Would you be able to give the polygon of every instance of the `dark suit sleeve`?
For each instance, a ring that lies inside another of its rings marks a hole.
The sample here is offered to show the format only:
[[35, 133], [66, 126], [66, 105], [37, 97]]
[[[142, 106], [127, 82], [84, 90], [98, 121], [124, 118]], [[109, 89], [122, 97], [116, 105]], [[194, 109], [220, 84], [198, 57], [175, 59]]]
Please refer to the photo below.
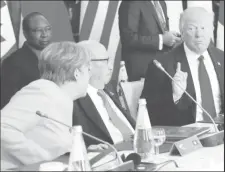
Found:
[[6, 62], [5, 64], [4, 61], [2, 66], [1, 73], [1, 109], [8, 103], [11, 98], [17, 91], [21, 89], [22, 85], [21, 87], [20, 81], [22, 77], [21, 73], [22, 71], [17, 65], [10, 62]]
[[186, 110], [187, 105], [183, 106], [184, 105], [180, 102], [176, 105], [173, 100], [172, 86], [171, 81], [164, 73], [157, 68], [155, 66], [153, 63], [150, 63], [148, 69], [143, 90], [141, 97], [146, 98], [148, 111], [150, 119], [152, 125], [167, 125], [180, 126], [185, 124], [189, 122], [188, 116], [191, 114], [184, 113]]
[[122, 2], [119, 12], [119, 24], [121, 39], [122, 44], [126, 45], [127, 47], [139, 49], [148, 49], [150, 48], [159, 50], [159, 36], [158, 34], [154, 35], [140, 35], [138, 31], [140, 26], [141, 12], [141, 8], [139, 2], [131, 1], [127, 2]]

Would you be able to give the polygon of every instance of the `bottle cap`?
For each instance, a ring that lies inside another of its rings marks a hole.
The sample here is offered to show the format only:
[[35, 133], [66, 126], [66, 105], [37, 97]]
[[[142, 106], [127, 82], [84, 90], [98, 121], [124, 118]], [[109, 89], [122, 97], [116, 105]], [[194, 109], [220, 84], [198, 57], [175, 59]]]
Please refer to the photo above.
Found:
[[145, 81], [145, 78], [141, 78], [140, 81], [143, 82]]
[[139, 99], [139, 104], [146, 104], [146, 99]]
[[74, 132], [83, 132], [82, 127], [81, 125], [77, 125], [72, 127]]
[[121, 67], [123, 65], [125, 65], [125, 63], [126, 62], [122, 61], [120, 63]]

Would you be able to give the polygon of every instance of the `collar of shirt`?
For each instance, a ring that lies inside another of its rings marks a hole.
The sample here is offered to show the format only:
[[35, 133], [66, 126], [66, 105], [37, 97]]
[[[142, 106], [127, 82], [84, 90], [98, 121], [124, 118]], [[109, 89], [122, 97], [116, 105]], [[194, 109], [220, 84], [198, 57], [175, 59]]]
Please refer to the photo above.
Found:
[[[185, 43], [184, 44], [184, 49], [189, 62], [192, 63], [197, 61], [198, 63], [198, 59], [201, 55], [194, 52], [189, 49]], [[207, 57], [208, 59], [208, 51], [206, 50], [203, 54], [202, 52], [202, 56], [204, 56], [204, 60], [203, 58], [204, 61]], [[192, 59], [197, 59], [195, 61]]]
[[89, 95], [93, 95], [93, 94], [97, 95], [98, 89], [94, 88], [92, 85], [88, 84], [87, 92]]
[[26, 42], [25, 42], [28, 47], [33, 51], [31, 52], [34, 52], [37, 57], [39, 57], [41, 52], [41, 50], [38, 50], [34, 48]]
[[[59, 86], [53, 82], [49, 80], [44, 79], [40, 79], [35, 81], [43, 85], [44, 90], [50, 94], [51, 94], [51, 96], [55, 99], [60, 101], [61, 103], [63, 97], [64, 100], [63, 101], [71, 102], [73, 101], [71, 97], [67, 94], [61, 90]], [[58, 98], [56, 97], [60, 96], [60, 98]], [[57, 91], [57, 95], [55, 94]]]
[[53, 101], [61, 107], [59, 108], [66, 112], [70, 112], [73, 106], [73, 101], [71, 97], [68, 94], [61, 90], [59, 86], [53, 82], [48, 80], [42, 79], [38, 79], [40, 80], [33, 81], [40, 86], [41, 90], [43, 90]]

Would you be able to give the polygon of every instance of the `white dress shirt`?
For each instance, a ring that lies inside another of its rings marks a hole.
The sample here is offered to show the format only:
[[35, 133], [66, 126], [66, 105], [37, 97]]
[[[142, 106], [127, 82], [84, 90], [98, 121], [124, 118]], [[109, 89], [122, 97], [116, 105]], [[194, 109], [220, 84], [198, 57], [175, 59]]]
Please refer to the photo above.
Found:
[[[203, 61], [207, 71], [210, 81], [212, 89], [214, 102], [217, 115], [218, 114], [219, 114], [221, 110], [221, 105], [220, 88], [216, 72], [215, 71], [213, 63], [209, 54], [208, 51], [205, 51], [202, 55], [204, 56], [204, 60]], [[196, 95], [196, 99], [199, 104], [201, 104], [202, 100], [201, 99], [201, 93], [198, 75], [198, 70], [199, 62], [198, 58], [201, 56], [191, 51], [184, 43], [184, 48], [187, 58], [193, 80]], [[197, 106], [196, 113], [196, 121], [202, 121], [203, 119], [202, 113], [203, 113], [201, 109]]]
[[[87, 92], [92, 100], [104, 123], [114, 143], [115, 144], [123, 141], [123, 137], [121, 133], [113, 124], [110, 119], [107, 111], [105, 107], [104, 106], [102, 98], [97, 94], [98, 90], [90, 85], [89, 84]], [[111, 106], [114, 110], [116, 113], [124, 123], [124, 125], [127, 125], [132, 132], [133, 134], [134, 132], [134, 130], [128, 121], [124, 116], [122, 113], [116, 106], [109, 96], [106, 93], [107, 97], [107, 98]]]

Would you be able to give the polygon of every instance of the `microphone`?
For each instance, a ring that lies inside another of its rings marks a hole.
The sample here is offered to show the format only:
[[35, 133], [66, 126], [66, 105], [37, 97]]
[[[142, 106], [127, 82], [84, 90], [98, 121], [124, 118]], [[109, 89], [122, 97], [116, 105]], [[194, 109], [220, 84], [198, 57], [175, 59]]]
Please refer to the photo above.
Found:
[[141, 162], [141, 156], [139, 154], [135, 153], [133, 153], [129, 154], [126, 158], [124, 156], [124, 160], [125, 162], [128, 161], [132, 160], [133, 161], [135, 166], [140, 164]]
[[[119, 164], [123, 164], [123, 162], [115, 147], [107, 142], [103, 140], [89, 134], [83, 131], [82, 134], [83, 134], [88, 137], [93, 139], [99, 142], [107, 145], [114, 151], [119, 162]], [[70, 126], [59, 121], [48, 116], [49, 115], [44, 114], [39, 111], [36, 111], [36, 114], [41, 117], [47, 118], [48, 119], [53, 120], [53, 121], [63, 125], [67, 127], [71, 130], [73, 130], [73, 127], [70, 127]], [[127, 166], [131, 164], [126, 164], [126, 167], [129, 167]], [[92, 163], [93, 165], [93, 162]]]
[[202, 142], [203, 146], [208, 147], [215, 146], [223, 143], [224, 133], [224, 129], [223, 131], [219, 131], [214, 120], [211, 116], [196, 100], [181, 86], [176, 82], [173, 78], [164, 68], [161, 64], [161, 63], [156, 60], [153, 60], [153, 62], [157, 68], [158, 68], [162, 71], [179, 87], [180, 87], [188, 97], [209, 117], [214, 127], [215, 133], [212, 134], [208, 136], [201, 139], [199, 140]]
[[133, 153], [129, 154], [125, 159], [125, 157], [123, 153], [123, 158], [122, 158], [124, 162], [131, 160], [134, 162], [135, 169], [138, 171], [157, 171], [159, 170], [166, 165], [170, 163], [174, 163], [177, 168], [178, 166], [178, 165], [175, 160], [167, 160], [157, 164], [158, 163], [150, 162], [141, 162], [141, 156], [139, 154], [135, 153]]

